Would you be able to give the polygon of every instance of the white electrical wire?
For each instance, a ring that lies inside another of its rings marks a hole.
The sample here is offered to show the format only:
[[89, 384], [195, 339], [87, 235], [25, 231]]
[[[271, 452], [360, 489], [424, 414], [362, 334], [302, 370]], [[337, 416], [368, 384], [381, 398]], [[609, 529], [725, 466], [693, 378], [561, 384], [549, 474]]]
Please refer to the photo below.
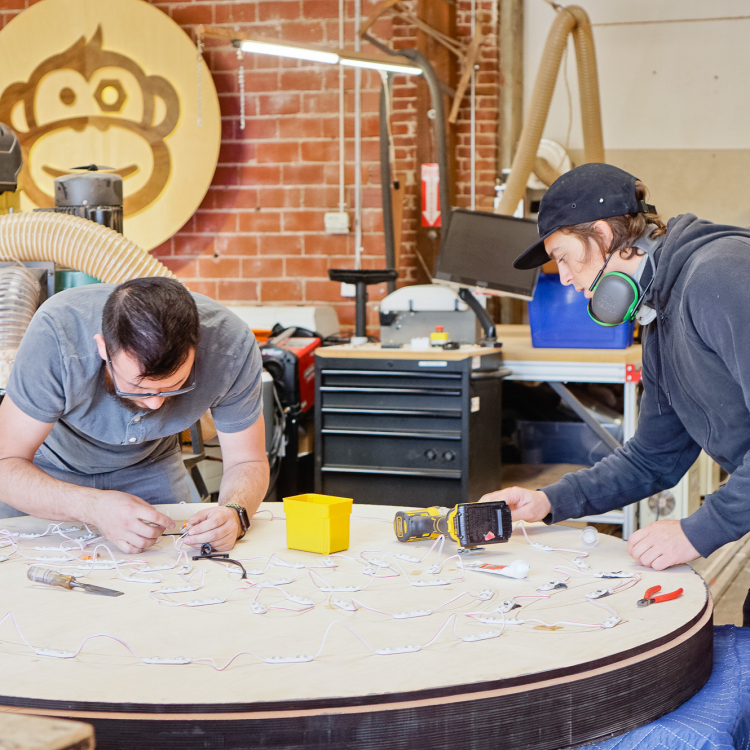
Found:
[[[334, 625], [339, 625], [355, 637], [374, 655], [388, 655], [415, 652], [433, 645], [452, 623], [451, 633], [454, 639], [471, 642], [500, 637], [505, 631], [506, 625], [527, 625], [549, 628], [577, 627], [609, 629], [622, 622], [613, 608], [588, 594], [581, 600], [606, 610], [610, 615], [602, 622], [548, 621], [526, 616], [525, 609], [540, 600], [562, 593], [575, 574], [589, 581], [593, 577], [623, 579], [616, 587], [591, 593], [607, 596], [627, 590], [640, 580], [640, 574], [598, 573], [561, 565], [552, 569], [566, 579], [549, 584], [561, 584], [560, 590], [539, 588], [532, 592], [516, 594], [488, 610], [463, 613], [467, 617], [483, 624], [499, 625], [500, 629], [461, 636], [457, 635], [458, 613], [451, 613], [432, 638], [423, 644], [374, 648], [350, 627], [337, 619], [327, 626], [318, 649], [313, 655], [263, 657], [251, 651], [240, 651], [221, 666], [210, 657], [141, 657], [120, 638], [110, 634], [99, 633], [86, 637], [75, 651], [35, 647], [25, 638], [13, 613], [9, 611], [0, 620], [0, 626], [9, 618], [24, 644], [38, 655], [65, 659], [77, 657], [91, 639], [106, 638], [121, 644], [138, 660], [148, 665], [172, 665], [207, 662], [217, 671], [223, 671], [242, 656], [251, 656], [257, 660], [271, 664], [313, 661], [322, 654]], [[118, 560], [107, 546], [99, 542], [94, 532], [86, 526], [86, 534], [77, 538], [70, 535], [81, 527], [65, 527], [59, 524], [51, 524], [41, 533], [19, 533], [0, 529], [0, 541], [14, 548], [12, 553], [29, 559], [23, 550], [30, 549], [19, 543], [21, 539], [30, 540], [57, 534], [79, 549], [56, 547], [41, 549], [66, 550], [72, 564], [91, 560], [85, 566], [69, 564], [55, 565], [56, 570], [75, 567], [86, 575], [97, 569], [115, 570], [121, 579], [139, 582], [153, 582], [163, 580], [143, 577], [143, 573], [176, 568], [184, 559], [186, 564], [177, 572], [184, 583], [152, 590], [149, 596], [161, 605], [176, 607], [198, 607], [225, 604], [235, 592], [255, 593], [250, 610], [259, 615], [275, 609], [295, 616], [310, 611], [323, 602], [287, 592], [282, 587], [296, 580], [296, 572], [294, 578], [256, 581], [244, 580], [223, 596], [175, 601], [169, 596], [192, 593], [203, 587], [206, 570], [191, 572], [182, 538], [171, 539], [178, 557], [168, 565], [149, 566], [146, 560]], [[339, 553], [323, 557], [312, 564], [290, 562], [278, 556], [247, 558], [265, 560], [264, 569], [248, 571], [248, 575], [264, 575], [271, 565], [299, 570], [306, 569], [315, 588], [322, 593], [364, 591], [378, 579], [404, 576], [411, 586], [440, 585], [464, 579], [463, 560], [456, 554], [440, 562], [446, 539], [441, 534], [421, 557], [380, 550], [365, 550], [355, 557]], [[495, 590], [486, 589], [477, 594], [466, 590], [429, 609], [390, 613], [372, 606], [358, 599], [344, 600], [328, 597], [334, 605], [349, 611], [368, 610], [395, 620], [429, 616], [467, 596], [477, 601], [488, 601], [496, 596]], [[336, 570], [339, 566], [334, 557], [352, 561], [363, 567], [360, 571], [371, 578], [362, 586], [353, 585], [331, 586], [329, 580], [314, 571], [324, 569]], [[461, 571], [460, 576], [449, 580], [413, 581], [399, 560], [422, 565], [434, 551], [437, 557], [427, 573], [438, 574], [448, 562], [455, 559]], [[579, 561], [589, 553], [571, 549], [548, 547], [531, 541], [522, 522], [525, 539], [530, 545], [545, 551], [574, 553]], [[259, 599], [263, 591], [272, 591], [296, 607], [278, 602], [261, 603]], [[506, 618], [505, 614], [516, 608], [519, 616]], [[84, 556], [83, 551], [93, 543], [92, 554]], [[103, 560], [98, 548], [102, 548], [111, 560]], [[123, 574], [122, 567], [134, 568], [131, 575]], [[528, 605], [515, 604], [520, 599], [531, 599]], [[271, 520], [279, 519], [270, 510], [255, 513], [271, 513]], [[200, 577], [197, 584], [190, 584], [196, 575]], [[325, 585], [319, 586], [316, 579]]]

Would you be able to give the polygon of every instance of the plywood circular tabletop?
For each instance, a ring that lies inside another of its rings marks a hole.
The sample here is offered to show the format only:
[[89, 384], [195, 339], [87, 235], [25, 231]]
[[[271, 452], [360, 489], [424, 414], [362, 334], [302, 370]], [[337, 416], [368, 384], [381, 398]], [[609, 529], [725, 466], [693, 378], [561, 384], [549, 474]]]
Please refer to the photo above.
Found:
[[[48, 529], [47, 522], [27, 517], [2, 520], [0, 579], [0, 710], [64, 716], [94, 722], [101, 747], [158, 747], [181, 738], [182, 747], [432, 748], [565, 747], [625, 732], [677, 707], [707, 681], [712, 666], [712, 606], [703, 580], [686, 565], [659, 573], [636, 565], [620, 540], [600, 535], [598, 546], [585, 550], [578, 529], [535, 524], [516, 530], [510, 543], [488, 547], [484, 553], [457, 556], [455, 543], [448, 541], [441, 551], [430, 542], [399, 544], [391, 528], [395, 507], [354, 505], [349, 551], [330, 557], [287, 549], [282, 504], [269, 503], [255, 517], [250, 531], [231, 553], [249, 572], [244, 582], [235, 565], [199, 560], [186, 575], [172, 537], [163, 537], [156, 548], [134, 558], [84, 539], [84, 529], [32, 536]], [[116, 599], [29, 582], [25, 570], [31, 564], [53, 567], [89, 583], [125, 592]], [[475, 565], [506, 566], [520, 559], [531, 567], [521, 580], [484, 572]], [[680, 598], [643, 607], [635, 605], [656, 584], [664, 594], [682, 588]], [[204, 505], [160, 506], [178, 521]], [[115, 557], [121, 568], [90, 570], [91, 561], [64, 558], [96, 555], [97, 566]], [[593, 600], [585, 595], [607, 588], [614, 593]], [[193, 590], [170, 593], [159, 591], [200, 586]], [[596, 575], [616, 572], [625, 577], [601, 578]], [[506, 613], [507, 599], [518, 606]]]

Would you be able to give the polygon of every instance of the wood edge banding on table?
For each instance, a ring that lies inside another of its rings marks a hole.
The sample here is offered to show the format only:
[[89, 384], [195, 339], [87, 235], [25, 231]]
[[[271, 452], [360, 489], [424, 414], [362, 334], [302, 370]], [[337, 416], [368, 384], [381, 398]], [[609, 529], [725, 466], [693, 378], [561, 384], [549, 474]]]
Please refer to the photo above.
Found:
[[20, 699], [0, 698], [0, 712], [32, 713], [86, 720], [95, 725], [97, 737], [109, 748], [148, 748], [181, 737], [188, 749], [191, 737], [203, 743], [219, 738], [233, 748], [232, 739], [253, 738], [252, 747], [296, 749], [322, 747], [341, 750], [355, 746], [360, 750], [400, 746], [408, 734], [408, 747], [440, 750], [469, 745], [477, 750], [522, 747], [532, 750], [549, 750], [599, 741], [632, 730], [672, 711], [703, 687], [711, 674], [713, 651], [713, 610], [710, 596], [700, 614], [658, 645], [614, 662], [577, 672], [538, 680], [531, 684], [487, 688], [488, 684], [457, 686], [465, 692], [421, 698], [399, 694], [376, 696], [377, 705], [348, 700], [349, 705], [308, 707], [311, 702], [277, 711], [267, 706], [251, 711], [239, 706], [214, 706], [211, 712], [195, 711], [198, 706], [171, 707], [170, 713], [158, 713], [158, 705], [145, 712], [130, 704], [117, 710], [104, 703], [98, 710], [72, 701], [52, 708], [53, 701], [26, 701], [26, 706], [11, 705]]

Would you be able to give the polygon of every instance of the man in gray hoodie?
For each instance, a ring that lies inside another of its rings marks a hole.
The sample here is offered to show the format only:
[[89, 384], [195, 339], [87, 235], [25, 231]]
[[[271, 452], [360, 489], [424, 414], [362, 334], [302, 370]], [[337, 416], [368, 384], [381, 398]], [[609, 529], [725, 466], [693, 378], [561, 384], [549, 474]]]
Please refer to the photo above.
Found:
[[629, 539], [628, 550], [638, 563], [659, 570], [707, 555], [750, 531], [750, 248], [750, 230], [714, 224], [687, 213], [670, 220], [665, 228], [653, 207], [645, 202], [646, 188], [633, 176], [611, 165], [586, 164], [563, 175], [551, 186], [541, 203], [539, 218], [540, 241], [513, 263], [518, 268], [534, 268], [553, 258], [558, 264], [561, 282], [585, 293], [592, 318], [603, 325], [614, 325], [637, 317], [643, 326], [642, 399], [636, 435], [623, 446], [590, 469], [566, 475], [562, 480], [537, 492], [516, 487], [486, 495], [483, 500], [505, 500], [512, 507], [514, 519], [551, 523], [619, 508], [675, 485], [705, 449], [732, 477], [687, 519], [658, 521], [635, 532]]

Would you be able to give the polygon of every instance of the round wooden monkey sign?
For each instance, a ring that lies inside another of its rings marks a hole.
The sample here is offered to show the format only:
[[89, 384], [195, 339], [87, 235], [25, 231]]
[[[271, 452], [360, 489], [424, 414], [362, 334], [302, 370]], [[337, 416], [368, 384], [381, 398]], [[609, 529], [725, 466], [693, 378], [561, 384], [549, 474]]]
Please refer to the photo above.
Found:
[[221, 121], [217, 94], [206, 63], [198, 64], [196, 48], [184, 31], [164, 13], [143, 0], [42, 0], [18, 15], [0, 33], [0, 120], [14, 129], [22, 145], [24, 164], [20, 178], [22, 210], [54, 206], [53, 178], [69, 173], [71, 168], [94, 163], [111, 167], [124, 178], [124, 235], [149, 250], [166, 240], [186, 222], [200, 204], [213, 178], [220, 146]]

